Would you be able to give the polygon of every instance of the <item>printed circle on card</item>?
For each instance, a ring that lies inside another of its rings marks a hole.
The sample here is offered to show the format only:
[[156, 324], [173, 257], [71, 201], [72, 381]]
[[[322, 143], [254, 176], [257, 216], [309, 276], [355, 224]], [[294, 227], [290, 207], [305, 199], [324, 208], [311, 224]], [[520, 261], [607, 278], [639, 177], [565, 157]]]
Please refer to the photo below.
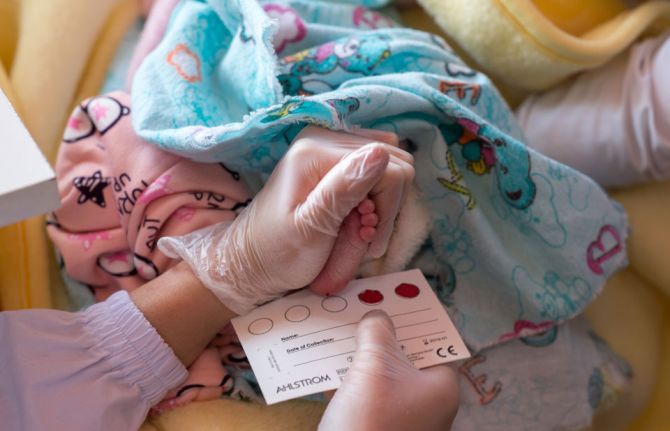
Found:
[[307, 306], [303, 305], [294, 305], [286, 310], [285, 315], [286, 320], [293, 322], [300, 322], [306, 320], [310, 315], [310, 310]]
[[260, 318], [251, 322], [248, 327], [248, 332], [254, 335], [259, 335], [264, 334], [270, 331], [275, 323], [271, 319], [267, 318]]
[[323, 299], [321, 303], [323, 309], [333, 313], [342, 311], [346, 309], [348, 304], [346, 300], [342, 297], [338, 296], [331, 296]]

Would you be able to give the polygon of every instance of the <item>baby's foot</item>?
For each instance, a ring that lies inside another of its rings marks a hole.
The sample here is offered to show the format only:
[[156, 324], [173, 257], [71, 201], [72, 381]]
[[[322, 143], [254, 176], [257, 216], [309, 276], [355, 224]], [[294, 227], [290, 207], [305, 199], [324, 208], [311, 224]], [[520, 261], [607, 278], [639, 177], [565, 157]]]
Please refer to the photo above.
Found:
[[320, 431], [350, 430], [354, 429], [395, 431], [415, 429], [429, 431], [442, 431], [450, 429], [458, 408], [459, 399], [458, 380], [456, 372], [444, 364], [419, 371], [411, 364], [396, 341], [392, 320], [382, 311], [372, 311], [365, 316], [359, 324], [356, 339], [356, 351], [353, 363], [342, 383], [327, 407], [319, 426]]
[[309, 287], [315, 292], [322, 294], [332, 294], [344, 288], [348, 282], [352, 280], [367, 251], [369, 245], [376, 235], [376, 229], [379, 219], [375, 211], [375, 205], [372, 200], [366, 199], [345, 218], [332, 251], [324, 267]]

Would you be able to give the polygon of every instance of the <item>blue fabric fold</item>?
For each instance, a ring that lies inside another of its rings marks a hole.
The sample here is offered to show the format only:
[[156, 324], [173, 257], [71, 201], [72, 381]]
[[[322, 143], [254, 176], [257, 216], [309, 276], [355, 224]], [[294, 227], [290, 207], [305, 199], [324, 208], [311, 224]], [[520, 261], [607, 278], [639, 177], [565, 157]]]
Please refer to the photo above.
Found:
[[508, 106], [486, 76], [467, 67], [440, 37], [399, 27], [391, 20], [363, 6], [383, 7], [386, 1], [321, 1], [185, 0], [176, 10], [164, 39], [138, 70], [133, 86], [134, 126], [142, 137], [167, 150], [198, 161], [223, 162], [232, 169], [268, 175], [302, 127], [309, 123], [336, 130], [352, 131], [359, 126], [396, 132], [416, 157], [416, 183], [432, 218], [429, 244], [435, 254], [434, 271], [446, 281], [440, 295], [469, 346], [475, 351], [513, 339], [538, 334], [581, 313], [601, 290], [606, 279], [627, 263], [625, 245], [628, 226], [624, 212], [589, 178], [528, 148]]

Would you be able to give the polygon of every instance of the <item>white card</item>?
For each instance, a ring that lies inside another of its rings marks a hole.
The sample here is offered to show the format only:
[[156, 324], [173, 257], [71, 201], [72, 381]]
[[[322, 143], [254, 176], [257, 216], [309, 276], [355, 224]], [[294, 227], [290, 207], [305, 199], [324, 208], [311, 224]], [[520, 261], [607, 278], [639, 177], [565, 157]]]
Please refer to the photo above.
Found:
[[24, 126], [5, 95], [0, 90], [0, 209], [0, 226], [10, 224], [25, 218], [50, 211], [58, 207], [60, 203], [55, 174]]
[[396, 331], [396, 337], [407, 356], [418, 369], [470, 357], [468, 350], [446, 312], [420, 271], [416, 269], [408, 271], [353, 281], [336, 296], [323, 297], [305, 289], [272, 302], [256, 309], [247, 315], [234, 318], [232, 322], [254, 372], [267, 403], [272, 404], [290, 399], [338, 388], [353, 359], [356, 348], [355, 336], [358, 323], [364, 314], [374, 309], [382, 309], [392, 318]]

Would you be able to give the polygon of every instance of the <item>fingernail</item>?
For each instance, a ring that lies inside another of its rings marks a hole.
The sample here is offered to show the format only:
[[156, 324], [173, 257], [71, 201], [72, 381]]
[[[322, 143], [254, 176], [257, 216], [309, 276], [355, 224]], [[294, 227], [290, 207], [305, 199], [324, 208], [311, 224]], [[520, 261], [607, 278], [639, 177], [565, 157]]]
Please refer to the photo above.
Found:
[[374, 309], [372, 310], [367, 312], [363, 315], [362, 319], [379, 317], [383, 319], [389, 319], [389, 318], [388, 314], [384, 311], [380, 309]]
[[384, 148], [383, 144], [379, 143], [372, 143], [363, 147], [363, 149], [367, 150], [367, 155], [366, 159], [365, 164], [368, 169], [375, 169], [383, 165], [386, 165], [389, 158], [389, 154]]
[[388, 153], [384, 148], [382, 144], [376, 143], [372, 143], [360, 148], [349, 155], [351, 168], [351, 172], [358, 178], [366, 177], [367, 175], [376, 174], [379, 170], [383, 170], [386, 166], [390, 157]]

